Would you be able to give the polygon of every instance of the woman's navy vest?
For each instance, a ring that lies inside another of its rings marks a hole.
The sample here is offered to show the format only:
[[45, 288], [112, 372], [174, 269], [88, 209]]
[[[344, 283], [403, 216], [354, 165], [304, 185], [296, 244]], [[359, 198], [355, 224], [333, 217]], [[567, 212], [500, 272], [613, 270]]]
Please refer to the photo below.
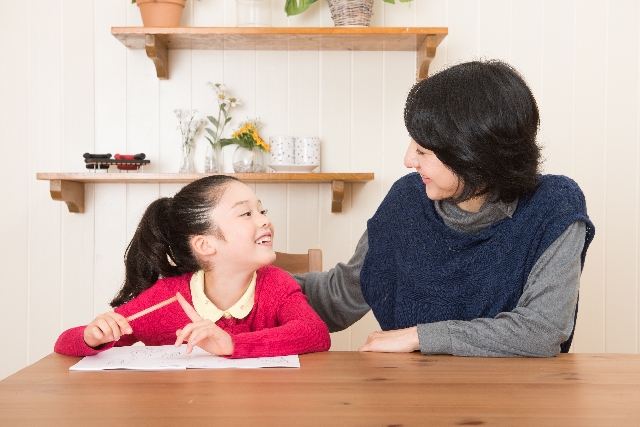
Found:
[[369, 246], [360, 277], [363, 294], [383, 330], [390, 330], [411, 327], [419, 324], [450, 320], [471, 320], [477, 318], [494, 318], [498, 313], [511, 311], [515, 308], [533, 266], [545, 250], [575, 221], [581, 220], [586, 223], [586, 236], [581, 260], [583, 265], [587, 249], [594, 235], [594, 227], [587, 215], [584, 196], [577, 184], [566, 176], [542, 175], [535, 193], [519, 197], [517, 208], [513, 215], [496, 222], [480, 233], [475, 235], [457, 232], [447, 227], [435, 210], [434, 203], [426, 196], [425, 187], [419, 174], [412, 173], [398, 180], [393, 186], [373, 217], [367, 223]]

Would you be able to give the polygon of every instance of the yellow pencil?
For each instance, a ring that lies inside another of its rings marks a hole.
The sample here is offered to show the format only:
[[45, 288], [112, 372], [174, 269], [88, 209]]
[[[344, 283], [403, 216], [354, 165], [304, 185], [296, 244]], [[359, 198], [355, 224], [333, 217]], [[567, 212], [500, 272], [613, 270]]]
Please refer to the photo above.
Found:
[[131, 315], [125, 319], [129, 322], [147, 314], [152, 312], [173, 302], [177, 300], [175, 296], [161, 302], [141, 311]]

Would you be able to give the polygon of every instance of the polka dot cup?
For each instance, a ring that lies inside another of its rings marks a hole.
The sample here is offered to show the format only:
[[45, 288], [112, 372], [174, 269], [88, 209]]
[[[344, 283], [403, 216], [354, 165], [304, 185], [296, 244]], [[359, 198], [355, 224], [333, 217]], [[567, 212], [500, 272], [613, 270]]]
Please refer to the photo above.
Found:
[[300, 165], [320, 165], [320, 142], [318, 137], [296, 137], [295, 142], [295, 164]]
[[269, 164], [295, 164], [294, 149], [295, 151], [294, 137], [288, 136], [273, 136], [269, 138], [270, 151], [269, 154]]

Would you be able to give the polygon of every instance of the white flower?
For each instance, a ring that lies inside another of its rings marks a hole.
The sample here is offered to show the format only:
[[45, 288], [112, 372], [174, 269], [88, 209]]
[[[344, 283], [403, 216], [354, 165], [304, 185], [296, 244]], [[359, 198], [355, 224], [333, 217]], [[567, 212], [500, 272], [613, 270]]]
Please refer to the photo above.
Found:
[[240, 101], [235, 98], [228, 98], [229, 103], [230, 107], [235, 107], [239, 105], [242, 105], [241, 101]]

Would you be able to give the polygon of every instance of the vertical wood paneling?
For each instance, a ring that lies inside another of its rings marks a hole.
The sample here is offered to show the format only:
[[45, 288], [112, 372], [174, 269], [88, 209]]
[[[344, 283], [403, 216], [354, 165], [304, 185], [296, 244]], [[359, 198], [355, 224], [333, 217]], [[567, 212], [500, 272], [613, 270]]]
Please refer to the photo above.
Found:
[[[577, 2], [574, 88], [574, 178], [581, 187], [586, 197], [588, 213], [596, 228], [596, 236], [589, 249], [582, 274], [578, 318], [576, 326], [574, 352], [605, 352], [605, 270], [604, 261], [606, 234], [605, 218], [606, 146], [605, 138], [606, 68], [606, 39], [605, 35], [607, 10], [605, 2]], [[599, 52], [601, 60], [594, 62], [594, 52]], [[593, 31], [597, 27], [601, 31]]]
[[511, 60], [511, 24], [512, 4], [512, 0], [499, 0], [488, 2], [479, 2], [479, 38], [478, 43], [480, 56], [485, 58], [496, 59], [501, 59], [507, 61]]
[[350, 139], [357, 136], [351, 134], [351, 73], [352, 53], [346, 51], [328, 52], [320, 52], [320, 123], [319, 121], [321, 144], [321, 172], [335, 172], [350, 170], [351, 152], [344, 148], [349, 147]]
[[41, 30], [48, 37], [42, 37], [35, 33], [29, 33], [29, 115], [30, 120], [29, 157], [30, 161], [29, 192], [30, 200], [29, 221], [29, 265], [28, 332], [28, 362], [32, 363], [51, 352], [53, 343], [60, 331], [61, 279], [61, 205], [50, 200], [48, 182], [37, 182], [32, 179], [38, 169], [60, 170], [62, 123], [61, 51], [61, 3], [42, 0], [29, 2], [29, 27]]
[[[215, 114], [217, 106], [205, 82], [224, 82], [245, 105], [235, 110], [227, 135], [246, 117], [260, 117], [264, 123], [260, 135], [319, 135], [322, 141], [322, 170], [327, 171], [374, 171], [377, 180], [366, 184], [347, 185], [343, 213], [329, 213], [330, 186], [326, 184], [252, 184], [276, 227], [275, 249], [299, 253], [315, 246], [323, 249], [325, 270], [349, 259], [369, 219], [395, 179], [408, 172], [401, 163], [407, 145], [402, 113], [406, 92], [415, 80], [415, 54], [400, 52], [312, 52], [170, 51], [170, 80], [158, 81], [153, 64], [142, 51], [128, 50], [109, 33], [112, 26], [142, 25], [138, 8], [127, 0], [59, 1], [32, 0], [27, 4], [16, 3], [0, 20], [6, 40], [27, 40], [27, 44], [1, 46], [2, 57], [19, 66], [0, 68], [0, 124], [6, 139], [5, 150], [28, 146], [28, 169], [18, 163], [5, 165], [2, 176], [22, 177], [19, 186], [5, 185], [13, 209], [2, 213], [2, 237], [14, 243], [0, 255], [5, 271], [20, 272], [5, 289], [1, 317], [7, 324], [23, 318], [10, 355], [2, 352], [1, 378], [49, 352], [60, 328], [88, 322], [96, 314], [104, 311], [124, 279], [123, 252], [147, 204], [159, 196], [172, 195], [183, 185], [87, 185], [85, 215], [69, 214], [64, 204], [50, 200], [48, 183], [34, 181], [35, 172], [82, 170], [82, 152], [145, 152], [153, 162], [148, 171], [174, 172], [178, 167], [180, 143], [173, 108], [198, 109], [201, 116]], [[582, 186], [598, 234], [589, 251], [581, 282], [580, 307], [573, 351], [637, 352], [640, 329], [638, 311], [640, 162], [638, 124], [639, 11], [637, 1], [611, 2], [574, 0], [517, 2], [512, 1], [418, 0], [409, 4], [374, 2], [373, 26], [449, 26], [449, 35], [440, 46], [431, 69], [481, 56], [509, 60], [524, 74], [538, 100], [542, 116], [540, 138], [544, 145], [545, 171], [571, 176]], [[235, 26], [236, 0], [188, 2], [181, 24], [207, 26]], [[304, 14], [287, 19], [279, 2], [272, 2], [274, 26], [333, 26], [327, 2], [318, 1]], [[371, 313], [347, 331], [332, 335], [333, 349], [358, 349], [378, 324]], [[197, 137], [196, 168], [201, 171], [206, 141], [202, 134]], [[16, 159], [21, 152], [8, 151]]]
[[[33, 159], [29, 160], [31, 154], [37, 150], [31, 150], [31, 133], [29, 129], [29, 117], [31, 110], [28, 101], [30, 74], [26, 73], [29, 63], [29, 52], [23, 43], [2, 43], [0, 47], [0, 56], [5, 62], [0, 68], [0, 128], [3, 134], [2, 148], [5, 156], [23, 161], [6, 162], [0, 170], [0, 190], [5, 199], [0, 222], [0, 234], [4, 243], [0, 248], [0, 264], [4, 273], [4, 279], [0, 284], [0, 291], [3, 296], [0, 300], [0, 322], [5, 325], [11, 325], [12, 330], [11, 345], [5, 345], [0, 347], [0, 380], [25, 366], [27, 362], [27, 343], [28, 329], [27, 314], [29, 266], [29, 208], [31, 200], [28, 183], [32, 181]], [[0, 29], [13, 40], [28, 40], [29, 7], [27, 2], [10, 2], [4, 6], [8, 8], [0, 16]]]
[[[199, 109], [192, 105], [192, 90], [196, 80], [192, 78], [192, 51], [186, 50], [169, 51], [169, 70], [170, 80], [159, 81], [159, 135], [160, 141], [159, 148], [154, 151], [153, 156], [148, 156], [152, 163], [156, 162], [156, 166], [152, 169], [172, 173], [178, 173], [180, 166], [182, 145], [181, 134], [177, 128], [179, 121], [174, 110], [179, 109], [186, 110]], [[203, 171], [204, 165], [204, 153], [199, 157], [195, 152], [192, 157], [197, 171]], [[199, 88], [202, 93], [207, 92], [212, 97], [210, 90], [203, 84]], [[205, 114], [200, 110], [195, 118], [204, 118]], [[200, 142], [198, 136], [195, 142]]]
[[94, 297], [93, 306], [94, 316], [111, 310], [109, 303], [123, 283], [124, 277], [124, 253], [128, 242], [127, 237], [127, 184], [95, 184], [95, 236]]
[[414, 69], [415, 59], [413, 52], [384, 52], [383, 99], [383, 132], [382, 165], [383, 175], [381, 175], [383, 194], [387, 193], [395, 181], [408, 173], [416, 171], [404, 167], [404, 155], [410, 140], [404, 121], [404, 107], [408, 92], [417, 80]]
[[[95, 114], [94, 79], [94, 8], [93, 3], [80, 0], [64, 0], [62, 4], [62, 112], [62, 170], [82, 172], [86, 170], [81, 155], [86, 152], [94, 152]], [[70, 327], [85, 323], [93, 317], [93, 294], [94, 224], [93, 185], [89, 185], [85, 190], [86, 205], [84, 215], [71, 215], [63, 213], [61, 231], [62, 236], [61, 271], [61, 317], [60, 328], [64, 330]], [[79, 56], [77, 52], [86, 53]]]
[[446, 38], [447, 44], [447, 53], [446, 58], [449, 64], [477, 58], [478, 54], [478, 22], [479, 4], [477, 0], [450, 0], [447, 2], [448, 8], [448, 20], [447, 24], [449, 32]]
[[[132, 16], [130, 25], [140, 25], [138, 8], [128, 2], [114, 2], [107, 0], [94, 1], [95, 42], [95, 143], [94, 153], [128, 153], [127, 138], [128, 120], [127, 116], [129, 52], [110, 33], [111, 26], [128, 25], [128, 17]], [[89, 202], [94, 204], [94, 233], [93, 287], [92, 316], [82, 323], [87, 323], [92, 317], [112, 309], [108, 304], [122, 284], [124, 273], [123, 257], [127, 239], [127, 186], [123, 184], [112, 185], [98, 184], [94, 186], [94, 195]], [[134, 12], [138, 14], [136, 19]], [[144, 69], [135, 72], [143, 72]]]
[[608, 16], [606, 92], [606, 169], [605, 266], [605, 323], [606, 351], [618, 353], [635, 353], [637, 349], [637, 323], [638, 313], [637, 298], [630, 297], [637, 294], [637, 255], [636, 250], [638, 231], [637, 199], [632, 196], [638, 194], [637, 182], [632, 177], [637, 176], [638, 130], [638, 2], [626, 0], [608, 2]]
[[543, 12], [545, 3], [541, 1], [535, 2], [528, 2], [512, 1], [511, 46], [511, 62], [523, 75], [536, 97], [540, 97], [542, 82], [542, 57], [543, 35]]
[[574, 90], [573, 79], [574, 75], [575, 15], [575, 0], [545, 2], [544, 19], [543, 72], [544, 84], [537, 100], [540, 111], [541, 121], [541, 128], [539, 139], [543, 146], [544, 163], [543, 168], [546, 173], [573, 175], [573, 124], [574, 117], [573, 102]]
[[[290, 51], [289, 56], [288, 85], [288, 114], [288, 135], [301, 137], [306, 136], [319, 136], [320, 72], [320, 55], [318, 51]], [[288, 184], [287, 218], [288, 222], [287, 236], [288, 240], [287, 248], [289, 252], [300, 253], [311, 247], [317, 247], [319, 228], [318, 204], [319, 200], [319, 184]]]
[[[383, 166], [383, 121], [384, 117], [383, 96], [384, 72], [382, 52], [354, 52], [353, 57], [352, 77], [353, 81], [352, 90], [352, 118], [353, 138], [351, 142], [351, 170], [355, 172], [366, 171], [373, 171], [377, 177], [384, 175]], [[375, 212], [383, 196], [382, 182], [380, 178], [366, 184], [352, 184], [352, 216], [351, 239], [354, 245], [360, 238], [366, 227], [366, 222]], [[378, 325], [366, 316], [352, 327], [351, 345], [361, 342], [364, 335], [368, 335], [371, 330], [378, 329]]]

